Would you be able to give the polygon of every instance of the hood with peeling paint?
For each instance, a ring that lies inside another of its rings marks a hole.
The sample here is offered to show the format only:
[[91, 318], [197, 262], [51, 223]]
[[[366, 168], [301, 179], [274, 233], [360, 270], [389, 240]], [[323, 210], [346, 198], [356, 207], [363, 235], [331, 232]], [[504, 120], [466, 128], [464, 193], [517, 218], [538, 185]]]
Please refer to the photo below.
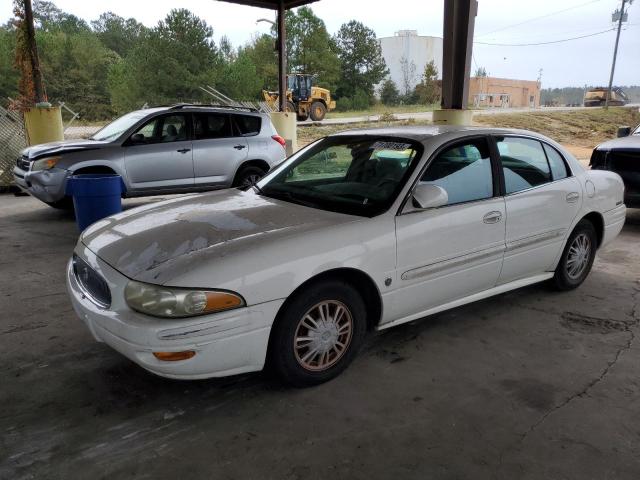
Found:
[[184, 274], [184, 269], [196, 263], [235, 254], [240, 255], [260, 246], [299, 234], [358, 220], [357, 217], [315, 209], [261, 196], [253, 192], [242, 192], [238, 190], [223, 190], [211, 193], [192, 195], [143, 206], [102, 220], [94, 224], [83, 233], [81, 241], [100, 258], [129, 278], [156, 283], [165, 283], [175, 277]]

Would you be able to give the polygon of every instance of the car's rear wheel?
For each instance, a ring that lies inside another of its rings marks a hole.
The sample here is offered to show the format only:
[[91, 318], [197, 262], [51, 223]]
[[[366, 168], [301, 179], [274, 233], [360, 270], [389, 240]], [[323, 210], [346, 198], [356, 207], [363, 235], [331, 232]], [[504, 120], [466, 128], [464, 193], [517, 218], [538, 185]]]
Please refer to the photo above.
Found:
[[264, 176], [266, 172], [261, 168], [257, 166], [248, 166], [243, 168], [236, 176], [233, 185], [235, 187], [243, 189], [248, 189], [256, 183]]
[[590, 221], [583, 219], [577, 225], [569, 237], [554, 275], [553, 280], [556, 287], [561, 290], [570, 290], [575, 288], [582, 284], [590, 272], [595, 256], [597, 245], [597, 237], [595, 229], [593, 225]]
[[300, 387], [315, 385], [328, 381], [342, 372], [355, 357], [366, 333], [366, 310], [363, 300], [356, 290], [348, 284], [337, 281], [324, 281], [313, 285], [293, 298], [281, 313], [274, 326], [272, 333], [270, 348], [270, 361], [276, 372], [285, 383]]

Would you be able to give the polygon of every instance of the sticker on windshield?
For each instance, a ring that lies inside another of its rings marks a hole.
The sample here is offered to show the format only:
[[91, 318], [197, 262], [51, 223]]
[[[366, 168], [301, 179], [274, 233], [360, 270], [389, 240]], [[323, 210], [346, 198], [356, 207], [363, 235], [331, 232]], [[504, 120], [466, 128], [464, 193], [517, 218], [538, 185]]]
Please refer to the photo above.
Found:
[[411, 148], [411, 144], [407, 143], [392, 142], [386, 141], [378, 141], [373, 144], [373, 148], [377, 150], [390, 150], [403, 151]]

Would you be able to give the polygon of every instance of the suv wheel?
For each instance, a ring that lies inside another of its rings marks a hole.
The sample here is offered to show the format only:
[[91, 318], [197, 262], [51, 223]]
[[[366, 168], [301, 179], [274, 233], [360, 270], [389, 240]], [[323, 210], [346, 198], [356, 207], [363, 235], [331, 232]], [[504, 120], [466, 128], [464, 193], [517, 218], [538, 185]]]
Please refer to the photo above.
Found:
[[578, 287], [586, 278], [591, 270], [595, 255], [597, 243], [596, 231], [593, 225], [590, 221], [582, 219], [577, 225], [569, 237], [561, 258], [555, 272], [553, 279], [556, 287], [560, 290], [570, 290]]
[[262, 168], [255, 166], [248, 166], [241, 169], [236, 176], [235, 181], [234, 179], [233, 187], [241, 188], [245, 190], [250, 188], [256, 183], [264, 176], [266, 172]]
[[281, 314], [273, 328], [270, 349], [270, 359], [272, 367], [284, 382], [297, 387], [311, 386], [325, 382], [335, 377], [345, 369], [355, 357], [366, 334], [366, 309], [362, 298], [352, 286], [338, 281], [322, 281], [294, 297]]

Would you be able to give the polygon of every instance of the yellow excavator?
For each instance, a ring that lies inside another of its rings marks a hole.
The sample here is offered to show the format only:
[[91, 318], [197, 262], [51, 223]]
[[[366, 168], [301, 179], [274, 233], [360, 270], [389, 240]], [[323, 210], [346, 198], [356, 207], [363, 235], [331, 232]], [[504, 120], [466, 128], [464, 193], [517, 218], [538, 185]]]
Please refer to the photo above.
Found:
[[[323, 120], [327, 112], [336, 108], [336, 102], [331, 100], [331, 95], [330, 90], [313, 85], [315, 79], [315, 75], [303, 74], [289, 74], [287, 77], [287, 112], [295, 112], [299, 121], [306, 121], [310, 116], [313, 121], [319, 121]], [[266, 102], [274, 109], [278, 109], [278, 99], [279, 95], [277, 91], [272, 91], [262, 90], [263, 96]]]

